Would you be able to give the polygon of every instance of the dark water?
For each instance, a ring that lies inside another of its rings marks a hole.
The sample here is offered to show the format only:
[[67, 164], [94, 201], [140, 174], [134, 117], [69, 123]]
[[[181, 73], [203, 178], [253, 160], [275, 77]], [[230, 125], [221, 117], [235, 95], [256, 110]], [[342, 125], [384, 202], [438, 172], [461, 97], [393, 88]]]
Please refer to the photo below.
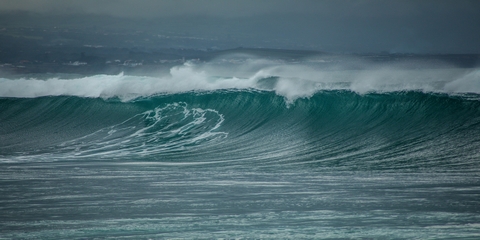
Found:
[[[351, 89], [316, 90], [303, 97], [293, 90], [283, 91], [278, 77], [259, 79], [256, 86], [263, 84], [267, 89], [252, 88], [218, 89], [157, 94], [131, 98], [83, 96], [81, 91], [44, 94], [21, 93], [4, 80], [4, 89], [11, 89], [0, 101], [0, 236], [6, 238], [131, 238], [135, 239], [162, 238], [285, 238], [450, 239], [475, 239], [480, 237], [480, 103], [478, 93], [456, 93], [416, 90], [358, 92]], [[11, 80], [18, 84], [25, 80]]]

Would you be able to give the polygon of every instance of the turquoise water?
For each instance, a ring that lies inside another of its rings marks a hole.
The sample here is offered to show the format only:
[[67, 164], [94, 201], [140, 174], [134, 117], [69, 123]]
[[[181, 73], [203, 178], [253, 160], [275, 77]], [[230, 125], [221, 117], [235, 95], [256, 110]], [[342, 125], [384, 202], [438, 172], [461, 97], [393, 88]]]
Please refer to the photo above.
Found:
[[[342, 75], [337, 82], [327, 73], [328, 82], [299, 75], [297, 79], [277, 73], [272, 77], [257, 71], [251, 76], [232, 78], [207, 76], [209, 71], [196, 72], [200, 86], [173, 81], [181, 69], [176, 69], [169, 78], [100, 75], [79, 79], [62, 80], [2, 79], [0, 95], [0, 236], [6, 238], [131, 238], [135, 239], [164, 238], [320, 238], [475, 239], [480, 237], [480, 97], [475, 91], [476, 71], [454, 79], [427, 82], [409, 78], [401, 85], [398, 81], [368, 82], [350, 78], [353, 74]], [[412, 75], [401, 70], [399, 76]]]

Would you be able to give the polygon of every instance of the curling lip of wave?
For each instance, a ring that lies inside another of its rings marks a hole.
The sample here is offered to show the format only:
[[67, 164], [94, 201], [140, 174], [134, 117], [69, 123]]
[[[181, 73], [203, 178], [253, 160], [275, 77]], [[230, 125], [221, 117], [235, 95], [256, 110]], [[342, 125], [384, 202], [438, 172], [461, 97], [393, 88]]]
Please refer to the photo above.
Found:
[[324, 71], [301, 65], [262, 65], [241, 77], [232, 76], [218, 77], [220, 73], [213, 67], [197, 66], [187, 62], [185, 65], [173, 67], [170, 71], [170, 75], [161, 77], [131, 76], [122, 74], [116, 75], [99, 75], [67, 80], [56, 78], [46, 80], [26, 79], [10, 79], [0, 78], [0, 97], [25, 98], [31, 98], [47, 96], [74, 96], [94, 98], [108, 98], [117, 97], [125, 101], [147, 96], [194, 91], [208, 91], [224, 89], [253, 89], [273, 91], [291, 101], [299, 98], [312, 96], [316, 92], [323, 90], [348, 90], [362, 94], [372, 92], [417, 91], [451, 93], [480, 93], [480, 69], [472, 69], [467, 71], [458, 69], [414, 70], [395, 69], [391, 68], [362, 70]]

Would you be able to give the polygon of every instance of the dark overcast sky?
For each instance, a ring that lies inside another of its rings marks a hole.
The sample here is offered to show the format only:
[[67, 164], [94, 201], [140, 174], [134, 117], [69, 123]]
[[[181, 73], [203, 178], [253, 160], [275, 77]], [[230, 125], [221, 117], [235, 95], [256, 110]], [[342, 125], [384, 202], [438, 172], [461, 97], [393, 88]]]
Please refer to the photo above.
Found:
[[[458, 53], [480, 53], [480, 0], [359, 0], [355, 1], [343, 0], [314, 1], [300, 0], [198, 0], [194, 1], [178, 0], [45, 0], [0, 0], [0, 9], [4, 11], [29, 11], [50, 14], [72, 15], [85, 14], [105, 15], [133, 19], [198, 18], [216, 19], [234, 24], [231, 29], [211, 24], [211, 32], [226, 30], [235, 37], [235, 33], [248, 32], [257, 33], [263, 41], [270, 36], [276, 39], [281, 38], [309, 45], [323, 46], [324, 50], [339, 51], [356, 51], [363, 52], [370, 51], [413, 52]], [[195, 22], [185, 28], [196, 29]], [[208, 29], [203, 23], [202, 29]]]
[[311, 13], [331, 16], [350, 15], [361, 17], [383, 17], [387, 16], [406, 17], [421, 15], [428, 17], [453, 14], [458, 15], [469, 14], [474, 15], [479, 13], [480, 2], [475, 0], [368, 0], [294, 0], [176, 0], [1, 0], [0, 8], [4, 10], [23, 10], [41, 12], [83, 13], [104, 14], [125, 17], [160, 17], [180, 15], [196, 15], [230, 17], [234, 17], [274, 13], [303, 13], [307, 14]]

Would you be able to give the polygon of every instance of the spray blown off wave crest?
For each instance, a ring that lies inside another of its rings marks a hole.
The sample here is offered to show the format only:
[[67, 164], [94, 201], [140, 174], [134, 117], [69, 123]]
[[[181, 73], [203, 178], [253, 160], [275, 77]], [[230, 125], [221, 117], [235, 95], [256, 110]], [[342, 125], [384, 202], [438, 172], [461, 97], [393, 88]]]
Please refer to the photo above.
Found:
[[403, 69], [395, 66], [378, 68], [370, 67], [361, 70], [337, 69], [323, 69], [308, 63], [289, 64], [257, 59], [234, 65], [223, 65], [215, 62], [202, 64], [195, 64], [188, 62], [181, 66], [172, 67], [169, 75], [156, 77], [119, 75], [99, 75], [73, 79], [65, 79], [53, 78], [45, 80], [27, 79], [0, 79], [0, 97], [31, 98], [46, 96], [74, 96], [96, 98], [112, 98], [117, 97], [125, 101], [160, 94], [172, 94], [193, 91], [210, 91], [226, 89], [252, 89], [272, 91], [290, 101], [300, 98], [309, 97], [320, 90], [347, 90], [362, 94], [376, 92], [414, 91], [451, 93], [480, 93], [480, 69], [457, 69], [453, 68], [431, 69], [427, 68], [413, 69]]

